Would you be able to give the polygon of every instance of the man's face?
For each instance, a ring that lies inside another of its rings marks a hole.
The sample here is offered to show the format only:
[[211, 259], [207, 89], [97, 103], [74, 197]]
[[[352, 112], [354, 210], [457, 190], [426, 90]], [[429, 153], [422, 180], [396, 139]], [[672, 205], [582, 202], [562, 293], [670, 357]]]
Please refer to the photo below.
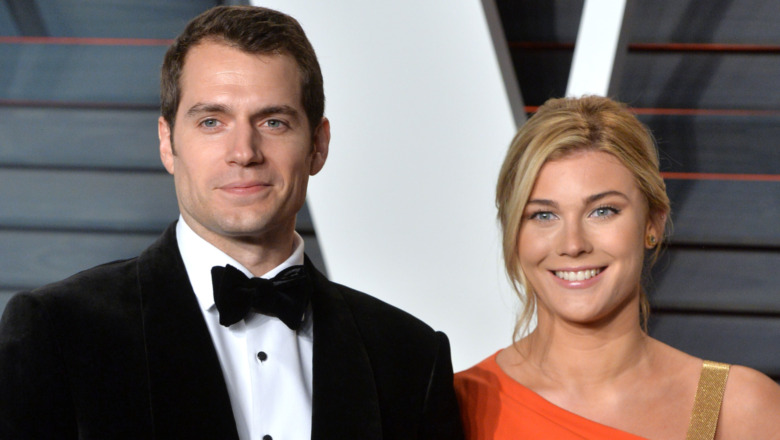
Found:
[[192, 48], [186, 57], [180, 81], [181, 96], [172, 137], [170, 127], [161, 116], [158, 123], [161, 159], [168, 172], [173, 174], [180, 211], [187, 224], [197, 233], [217, 247], [226, 242], [244, 241], [259, 242], [291, 236], [295, 223], [295, 217], [305, 200], [308, 177], [317, 173], [325, 163], [330, 133], [327, 119], [320, 120], [312, 136], [301, 99], [300, 73], [293, 58], [286, 55], [261, 55], [249, 54], [221, 43], [206, 41]]

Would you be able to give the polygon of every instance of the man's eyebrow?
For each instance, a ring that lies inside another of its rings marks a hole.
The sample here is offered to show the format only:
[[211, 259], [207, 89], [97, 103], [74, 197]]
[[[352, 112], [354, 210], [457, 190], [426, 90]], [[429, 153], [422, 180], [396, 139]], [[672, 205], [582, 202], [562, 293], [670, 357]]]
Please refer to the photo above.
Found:
[[253, 114], [253, 118], [264, 118], [273, 115], [283, 115], [287, 116], [296, 120], [299, 118], [299, 111], [295, 108], [291, 106], [287, 105], [273, 105], [261, 109]]
[[[191, 117], [206, 113], [230, 113], [230, 107], [226, 105], [217, 103], [197, 103], [187, 110], [186, 116]], [[260, 109], [253, 114], [253, 117], [265, 117], [270, 115], [279, 114], [286, 115], [294, 117], [298, 117], [299, 111], [294, 107], [287, 105], [272, 105]]]
[[229, 112], [229, 107], [225, 105], [216, 103], [197, 103], [188, 109], [185, 115], [189, 117], [195, 116], [206, 113], [225, 113]]
[[612, 191], [607, 191], [600, 193], [592, 195], [586, 198], [586, 204], [590, 204], [597, 201], [610, 196], [616, 196], [621, 197], [628, 200], [628, 196], [621, 192], [614, 190], [610, 190]]

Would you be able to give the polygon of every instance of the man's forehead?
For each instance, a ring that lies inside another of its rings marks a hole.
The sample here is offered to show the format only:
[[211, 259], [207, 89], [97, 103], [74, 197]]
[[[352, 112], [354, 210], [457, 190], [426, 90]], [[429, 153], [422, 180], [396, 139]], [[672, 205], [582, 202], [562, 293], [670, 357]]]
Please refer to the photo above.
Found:
[[[258, 88], [265, 87], [269, 82], [274, 85], [272, 91], [290, 90], [298, 99], [291, 104], [302, 104], [302, 89], [300, 69], [296, 61], [291, 55], [274, 53], [254, 53], [242, 50], [234, 45], [230, 45], [223, 41], [209, 41], [199, 43], [191, 48], [186, 55], [179, 80], [180, 94], [180, 101], [185, 100], [193, 88], [200, 89], [200, 85], [208, 84], [212, 78], [219, 76], [223, 79], [214, 82], [215, 86], [220, 84], [227, 85], [233, 81], [237, 84], [244, 80], [258, 80]], [[276, 77], [272, 74], [260, 81], [251, 75], [264, 75], [268, 69], [276, 70]], [[260, 62], [251, 63], [252, 68], [247, 71], [246, 59], [253, 59]], [[221, 67], [225, 67], [224, 71], [219, 71]], [[280, 80], [279, 72], [283, 73]]]
[[238, 45], [220, 38], [210, 38], [205, 38], [191, 46], [184, 56], [181, 73], [183, 77], [188, 70], [187, 67], [194, 54], [200, 55], [204, 52], [211, 52], [212, 60], [217, 60], [231, 53], [240, 53], [249, 57], [254, 57], [266, 64], [270, 64], [273, 60], [284, 60], [295, 66], [297, 72], [301, 76], [301, 69], [296, 59], [289, 53], [277, 51], [249, 51], [242, 48]]

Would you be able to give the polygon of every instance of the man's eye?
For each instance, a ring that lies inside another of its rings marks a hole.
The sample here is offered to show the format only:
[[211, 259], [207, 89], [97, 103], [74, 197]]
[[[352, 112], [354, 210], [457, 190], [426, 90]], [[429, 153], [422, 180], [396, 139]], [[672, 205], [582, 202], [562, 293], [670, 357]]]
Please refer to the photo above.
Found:
[[283, 127], [284, 124], [279, 120], [272, 119], [267, 121], [267, 125], [271, 128], [279, 128]]
[[203, 126], [209, 128], [214, 128], [218, 126], [218, 121], [215, 119], [207, 119], [202, 122], [202, 124]]

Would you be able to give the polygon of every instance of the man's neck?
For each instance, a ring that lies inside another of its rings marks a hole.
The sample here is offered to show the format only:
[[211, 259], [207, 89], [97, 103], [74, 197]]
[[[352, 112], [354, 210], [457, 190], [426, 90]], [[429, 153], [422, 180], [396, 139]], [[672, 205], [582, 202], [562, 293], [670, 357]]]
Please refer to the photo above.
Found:
[[283, 230], [277, 230], [257, 236], [226, 236], [217, 234], [196, 224], [193, 228], [192, 223], [185, 220], [187, 225], [200, 237], [241, 264], [255, 276], [260, 277], [281, 264], [291, 256], [296, 246], [294, 224], [290, 227]]

